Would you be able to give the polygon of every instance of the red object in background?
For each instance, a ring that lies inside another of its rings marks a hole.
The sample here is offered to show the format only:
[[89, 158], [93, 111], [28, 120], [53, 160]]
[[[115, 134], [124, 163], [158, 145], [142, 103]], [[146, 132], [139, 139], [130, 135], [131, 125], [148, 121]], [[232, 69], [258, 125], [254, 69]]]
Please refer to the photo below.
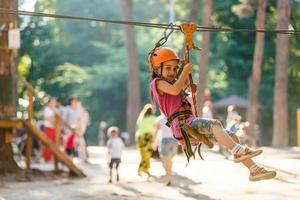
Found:
[[75, 149], [75, 133], [72, 132], [68, 137], [66, 143], [66, 148], [69, 149]]
[[[53, 142], [54, 142], [55, 138], [55, 129], [53, 128], [45, 127], [44, 130], [45, 133], [48, 138]], [[43, 157], [45, 162], [48, 162], [52, 160], [52, 154], [50, 150], [48, 148], [44, 147], [43, 148]]]

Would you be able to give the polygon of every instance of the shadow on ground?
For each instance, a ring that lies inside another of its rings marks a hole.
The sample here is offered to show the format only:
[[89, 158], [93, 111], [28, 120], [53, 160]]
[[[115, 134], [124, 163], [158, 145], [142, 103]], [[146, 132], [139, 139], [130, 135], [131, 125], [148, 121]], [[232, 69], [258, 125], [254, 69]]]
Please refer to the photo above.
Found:
[[[195, 192], [192, 188], [193, 187], [202, 184], [201, 182], [196, 182], [184, 176], [182, 176], [178, 174], [174, 174], [172, 178], [172, 182], [171, 186], [166, 186], [165, 180], [164, 176], [157, 177], [153, 177], [151, 181], [151, 182], [155, 182], [163, 184], [163, 186], [159, 186], [162, 190], [165, 186], [165, 189], [171, 189], [175, 190], [185, 197], [200, 200], [211, 200], [212, 198], [206, 195]], [[145, 194], [141, 191], [136, 188], [136, 183], [128, 182], [125, 184], [119, 184], [118, 186], [125, 190], [129, 191], [140, 197], [156, 199], [167, 199], [169, 198], [164, 198], [160, 196], [158, 196], [152, 195], [152, 196]]]

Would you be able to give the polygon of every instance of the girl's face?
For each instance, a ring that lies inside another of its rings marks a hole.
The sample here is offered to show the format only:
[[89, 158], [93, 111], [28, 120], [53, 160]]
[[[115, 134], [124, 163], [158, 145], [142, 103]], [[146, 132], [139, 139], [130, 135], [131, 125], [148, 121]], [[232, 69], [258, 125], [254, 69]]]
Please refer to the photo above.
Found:
[[178, 61], [176, 60], [169, 60], [171, 61], [167, 61], [163, 63], [162, 70], [162, 77], [166, 79], [168, 81], [172, 81], [176, 78], [178, 66]]

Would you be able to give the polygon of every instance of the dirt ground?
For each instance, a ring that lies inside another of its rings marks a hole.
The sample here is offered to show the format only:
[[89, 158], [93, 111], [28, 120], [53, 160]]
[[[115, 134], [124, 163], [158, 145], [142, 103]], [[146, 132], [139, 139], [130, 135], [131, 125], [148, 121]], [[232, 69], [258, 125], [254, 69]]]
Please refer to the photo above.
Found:
[[[174, 157], [174, 172], [173, 183], [170, 187], [165, 185], [164, 172], [160, 161], [152, 161], [151, 172], [155, 177], [149, 180], [145, 177], [138, 176], [136, 172], [139, 161], [139, 153], [133, 149], [128, 149], [124, 152], [120, 169], [120, 182], [108, 183], [106, 150], [102, 147], [89, 147], [89, 152], [90, 156], [89, 163], [84, 163], [79, 160], [74, 160], [77, 164], [86, 174], [87, 178], [69, 178], [68, 173], [63, 173], [57, 176], [51, 172], [45, 175], [35, 176], [31, 176], [31, 181], [22, 179], [13, 181], [7, 181], [0, 177], [0, 200], [35, 200], [42, 199], [67, 200], [75, 200], [79, 199], [90, 200], [98, 199], [109, 200], [128, 200], [139, 199], [143, 200], [154, 199], [168, 200], [181, 199], [187, 200], [198, 199], [202, 200], [217, 199], [241, 199], [245, 200], [250, 199], [284, 200], [289, 199], [300, 199], [300, 148], [277, 149], [271, 148], [263, 148], [264, 154], [254, 159], [259, 163], [271, 169], [276, 169], [278, 174], [276, 179], [257, 182], [252, 182], [248, 181], [249, 174], [246, 168], [239, 164], [234, 164], [231, 159], [227, 160], [215, 150], [204, 150], [203, 155], [205, 160], [203, 161], [198, 158], [191, 161], [189, 165], [185, 168], [186, 158], [182, 155]], [[49, 164], [34, 164], [33, 168], [38, 168], [42, 170], [49, 170], [53, 169], [53, 165]], [[64, 166], [62, 169], [67, 170]]]

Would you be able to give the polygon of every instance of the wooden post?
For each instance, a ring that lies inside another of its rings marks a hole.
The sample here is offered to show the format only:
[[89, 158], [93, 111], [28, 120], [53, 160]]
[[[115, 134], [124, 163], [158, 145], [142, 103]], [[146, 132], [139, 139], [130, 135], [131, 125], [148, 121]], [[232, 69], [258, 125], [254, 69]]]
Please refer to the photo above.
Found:
[[[0, 35], [0, 119], [4, 120], [16, 119], [17, 88], [18, 77], [18, 49], [8, 48], [10, 47], [8, 42], [9, 38], [9, 27], [18, 28], [18, 16], [4, 13], [0, 13], [0, 22], [1, 28]], [[0, 131], [0, 172], [4, 173], [15, 172], [20, 172], [21, 170], [15, 161], [13, 157], [12, 144], [6, 142], [10, 141], [9, 137], [6, 133], [12, 134], [12, 130], [1, 126]], [[17, 0], [0, 0], [0, 7], [6, 9], [11, 9], [16, 10], [18, 6]]]
[[300, 146], [300, 109], [297, 109], [297, 146]]
[[41, 143], [47, 147], [60, 162], [64, 164], [75, 174], [79, 177], [85, 177], [85, 174], [79, 169], [76, 166], [66, 155], [66, 154], [61, 152], [56, 145], [54, 145], [48, 137], [37, 128], [27, 121], [24, 121], [24, 125], [27, 130], [28, 131], [32, 133]]
[[[55, 118], [55, 143], [59, 149], [60, 143], [61, 127], [61, 125], [60, 118], [56, 113]], [[59, 171], [58, 163], [59, 163], [57, 158], [55, 155], [54, 166], [54, 171], [57, 172]]]
[[28, 90], [29, 105], [28, 106], [28, 119], [31, 123], [32, 119], [33, 113], [32, 115], [33, 111], [33, 92], [30, 90]]
[[[31, 163], [32, 147], [32, 136], [31, 132], [27, 131], [26, 149], [26, 168], [27, 174], [30, 170]], [[33, 105], [33, 95], [32, 91], [28, 90], [29, 103], [28, 110], [28, 120], [31, 124], [32, 119]]]

